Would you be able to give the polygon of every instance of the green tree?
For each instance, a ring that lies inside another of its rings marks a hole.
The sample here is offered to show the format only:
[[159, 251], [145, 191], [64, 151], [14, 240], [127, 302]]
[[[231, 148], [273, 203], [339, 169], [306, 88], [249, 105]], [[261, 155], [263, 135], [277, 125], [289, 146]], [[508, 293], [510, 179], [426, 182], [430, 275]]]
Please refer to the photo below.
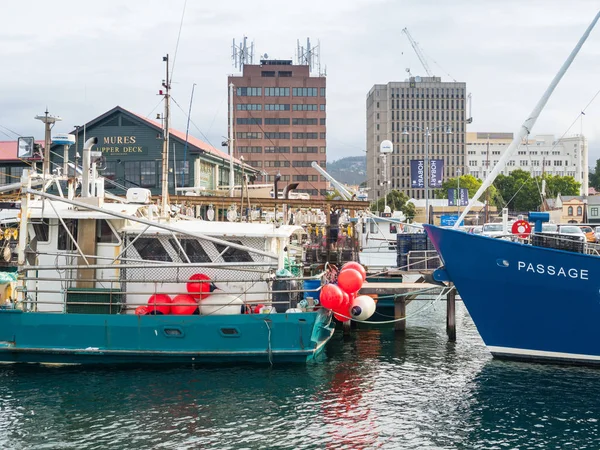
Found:
[[589, 172], [589, 186], [595, 188], [596, 190], [600, 190], [600, 159], [596, 160], [596, 165], [594, 170]]
[[546, 174], [542, 178], [546, 180], [546, 187], [545, 192], [547, 198], [556, 198], [559, 193], [562, 195], [579, 195], [581, 184], [575, 180], [573, 176], [561, 176]]
[[[392, 211], [402, 211], [408, 220], [412, 220], [416, 214], [416, 210], [413, 203], [408, 203], [409, 197], [403, 192], [397, 190], [393, 190], [386, 195], [387, 202], [387, 206], [389, 206]], [[381, 198], [377, 201], [371, 203], [370, 207], [371, 211], [384, 211], [385, 202], [384, 198]]]
[[[442, 188], [437, 190], [436, 191], [436, 198], [448, 198], [448, 189], [458, 187], [458, 181], [460, 178], [460, 188], [467, 188], [468, 190], [469, 198], [473, 198], [476, 193], [482, 184], [482, 180], [478, 179], [471, 175], [467, 174], [462, 176], [448, 179], [442, 183]], [[498, 193], [495, 187], [492, 185], [483, 193], [479, 200], [483, 202], [487, 199], [487, 195], [489, 192], [490, 203], [497, 206], [498, 198]]]

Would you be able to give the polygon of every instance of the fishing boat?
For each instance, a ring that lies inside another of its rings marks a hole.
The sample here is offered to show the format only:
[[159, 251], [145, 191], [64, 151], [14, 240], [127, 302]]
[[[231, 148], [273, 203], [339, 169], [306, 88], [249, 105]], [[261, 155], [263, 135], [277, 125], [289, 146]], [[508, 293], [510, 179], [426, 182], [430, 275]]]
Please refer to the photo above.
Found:
[[[153, 204], [149, 189], [131, 188], [124, 199], [105, 194], [103, 178], [96, 168], [103, 155], [93, 150], [98, 138], [87, 138], [83, 148], [83, 168], [70, 177], [45, 170], [41, 173], [25, 170], [21, 182], [21, 199], [12, 215], [18, 222], [18, 279], [13, 289], [0, 291], [0, 362], [19, 363], [99, 364], [136, 363], [302, 363], [317, 358], [332, 335], [331, 312], [312, 303], [298, 305], [304, 279], [294, 279], [284, 268], [293, 257], [291, 250], [301, 247], [304, 231], [300, 226], [205, 221], [179, 214], [168, 202], [168, 120], [164, 120], [162, 205]], [[165, 114], [168, 119], [169, 85], [167, 66]], [[49, 160], [49, 148], [47, 144], [45, 160]]]
[[[549, 219], [542, 213], [530, 213], [530, 221], [536, 221], [536, 231], [528, 240], [520, 239], [516, 242], [473, 234], [453, 229], [424, 225], [444, 265], [433, 274], [438, 281], [450, 281], [455, 284], [484, 342], [494, 357], [501, 358], [596, 364], [600, 363], [600, 303], [599, 299], [600, 257], [597, 252], [584, 252], [584, 243], [559, 240], [560, 245], [548, 244], [558, 238], [542, 234], [542, 222]], [[491, 184], [524, 137], [530, 132], [545, 104], [598, 20], [598, 13], [556, 76], [503, 155], [457, 222], [461, 222], [473, 203]]]

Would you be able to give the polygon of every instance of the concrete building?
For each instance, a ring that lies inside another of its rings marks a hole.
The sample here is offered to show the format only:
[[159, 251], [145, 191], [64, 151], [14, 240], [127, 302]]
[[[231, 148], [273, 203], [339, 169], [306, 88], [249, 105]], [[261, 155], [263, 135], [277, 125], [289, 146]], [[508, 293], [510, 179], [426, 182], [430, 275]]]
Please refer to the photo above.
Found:
[[241, 76], [228, 76], [228, 85], [234, 83], [233, 109], [234, 117], [234, 156], [238, 158], [242, 156], [248, 164], [261, 171], [263, 175], [258, 181], [272, 182], [277, 174], [281, 174], [280, 188], [293, 182], [300, 183], [295, 192], [307, 193], [314, 197], [325, 195], [326, 181], [310, 165], [315, 160], [321, 167], [326, 167], [326, 78], [322, 76], [312, 76], [308, 65], [293, 65], [291, 60], [276, 60], [262, 59], [260, 65], [244, 64]]
[[[404, 192], [411, 198], [420, 199], [425, 197], [425, 189], [411, 188], [410, 167], [410, 160], [425, 160], [426, 142], [425, 130], [429, 128], [428, 151], [428, 160], [444, 159], [443, 179], [455, 177], [459, 168], [464, 174], [465, 156], [465, 130], [466, 126], [465, 107], [466, 84], [462, 82], [442, 82], [440, 77], [412, 77], [403, 82], [392, 82], [374, 85], [367, 95], [367, 183], [369, 199], [374, 200], [384, 195], [384, 181], [388, 181], [387, 190], [396, 189]], [[393, 152], [387, 156], [387, 168], [385, 177], [379, 146], [384, 139], [393, 142]], [[448, 128], [453, 134], [447, 134]]]
[[[582, 185], [581, 193], [586, 192], [583, 186], [588, 184], [587, 139], [583, 136], [577, 135], [557, 139], [552, 135], [537, 135], [529, 139], [520, 146], [501, 173], [508, 176], [513, 170], [520, 169], [530, 172], [532, 176], [541, 176], [542, 172], [560, 176], [571, 176]], [[477, 178], [484, 179], [496, 164], [513, 139], [513, 133], [483, 132], [469, 132], [467, 135], [466, 154], [468, 173]]]

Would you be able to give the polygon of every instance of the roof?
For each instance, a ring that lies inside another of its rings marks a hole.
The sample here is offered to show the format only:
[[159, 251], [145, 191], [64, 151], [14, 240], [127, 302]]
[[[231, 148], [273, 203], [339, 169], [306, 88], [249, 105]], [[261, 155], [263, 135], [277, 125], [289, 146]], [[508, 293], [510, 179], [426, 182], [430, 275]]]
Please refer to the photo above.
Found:
[[583, 202], [583, 196], [562, 196], [561, 194], [561, 199], [563, 203], [565, 202], [569, 202], [574, 200], [576, 201]]
[[[89, 122], [84, 125], [88, 128], [103, 120], [116, 112], [120, 112], [143, 121], [147, 124], [159, 131], [163, 130], [162, 124], [117, 105], [117, 106]], [[228, 162], [230, 161], [230, 156], [213, 146], [193, 136], [188, 134], [187, 141], [190, 146], [210, 155]], [[186, 133], [172, 128], [169, 129], [170, 136], [182, 143], [186, 143]], [[243, 166], [249, 171], [257, 171], [256, 169], [246, 164]], [[234, 162], [239, 165], [244, 163], [237, 158], [233, 158]], [[70, 132], [74, 134], [76, 130]]]
[[[0, 141], [0, 161], [21, 161], [17, 156], [18, 145], [18, 141]], [[45, 141], [35, 141], [35, 143], [43, 145]]]

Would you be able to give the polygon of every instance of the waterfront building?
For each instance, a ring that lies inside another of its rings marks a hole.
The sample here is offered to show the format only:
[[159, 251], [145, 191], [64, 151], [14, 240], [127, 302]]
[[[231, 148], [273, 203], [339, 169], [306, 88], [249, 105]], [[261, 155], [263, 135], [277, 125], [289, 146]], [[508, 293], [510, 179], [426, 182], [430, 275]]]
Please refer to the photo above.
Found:
[[[369, 200], [375, 200], [391, 190], [395, 189], [405, 192], [411, 199], [425, 199], [425, 189], [411, 187], [410, 160], [444, 160], [443, 179], [455, 177], [459, 169], [464, 174], [465, 156], [465, 132], [466, 128], [465, 101], [466, 84], [462, 82], [442, 82], [440, 77], [410, 77], [407, 81], [373, 85], [368, 94], [366, 102], [367, 118], [367, 183]], [[385, 140], [393, 142], [393, 152], [387, 155], [385, 173], [379, 145]], [[428, 195], [433, 199], [433, 190]], [[429, 130], [428, 137], [425, 130]]]
[[327, 187], [326, 180], [310, 166], [314, 160], [322, 167], [326, 168], [326, 77], [322, 75], [312, 75], [309, 64], [294, 65], [291, 60], [262, 59], [259, 65], [251, 64], [244, 64], [240, 75], [228, 76], [228, 86], [233, 84], [234, 154], [237, 158], [244, 157], [245, 162], [260, 171], [262, 175], [257, 181], [272, 182], [279, 173], [281, 187], [291, 183], [299, 183], [295, 192], [309, 194], [315, 197], [324, 195]]
[[[69, 131], [76, 137], [76, 143], [68, 149], [69, 161], [81, 165], [81, 154], [85, 139], [93, 136], [98, 138], [98, 143], [92, 150], [102, 152], [103, 160], [98, 164], [99, 172], [107, 179], [105, 189], [116, 194], [123, 194], [123, 188], [140, 187], [150, 189], [153, 195], [160, 194], [162, 178], [163, 124], [117, 106], [88, 122]], [[175, 188], [194, 187], [212, 190], [229, 184], [230, 159], [226, 153], [199, 139], [180, 131], [171, 128], [169, 140], [169, 194], [176, 194]], [[30, 166], [25, 162], [17, 158], [17, 142], [0, 142], [0, 185], [18, 182], [23, 169]], [[63, 145], [51, 145], [51, 171], [63, 166]], [[254, 169], [234, 158], [235, 183], [240, 184], [242, 177], [242, 171], [254, 173]], [[35, 141], [42, 145], [44, 141]]]
[[[588, 144], [585, 136], [577, 135], [556, 139], [554, 135], [536, 135], [523, 142], [507, 163], [501, 174], [508, 175], [514, 170], [519, 169], [530, 172], [532, 176], [540, 176], [544, 173], [561, 176], [571, 176], [582, 185], [581, 193], [586, 192], [583, 186], [588, 184], [588, 171], [587, 150]], [[513, 133], [487, 132], [468, 132], [467, 137], [466, 150], [467, 172], [477, 178], [484, 179], [496, 164], [513, 139]]]

